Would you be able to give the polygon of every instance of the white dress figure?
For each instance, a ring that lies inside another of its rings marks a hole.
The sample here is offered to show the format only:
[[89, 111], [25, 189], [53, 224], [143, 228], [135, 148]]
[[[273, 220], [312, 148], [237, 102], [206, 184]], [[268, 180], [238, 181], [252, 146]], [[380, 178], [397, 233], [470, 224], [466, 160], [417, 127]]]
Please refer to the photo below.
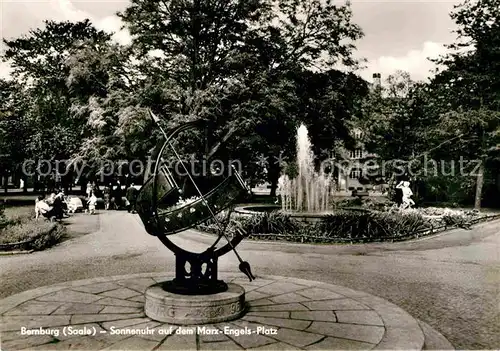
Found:
[[90, 199], [93, 189], [93, 187], [91, 183], [89, 182], [87, 185], [86, 189], [87, 199]]
[[95, 214], [95, 211], [97, 203], [97, 198], [92, 192], [90, 196], [90, 197], [87, 202], [88, 204], [88, 208], [90, 216], [91, 215]]
[[413, 193], [410, 187], [410, 182], [406, 181], [402, 181], [395, 187], [402, 190], [402, 203], [400, 207], [402, 209], [406, 209], [411, 208], [411, 206], [415, 205], [415, 202], [410, 197], [414, 194]]
[[280, 200], [280, 198], [284, 193], [284, 175], [281, 175], [278, 180], [278, 182], [276, 192], [276, 197], [275, 204], [278, 204]]

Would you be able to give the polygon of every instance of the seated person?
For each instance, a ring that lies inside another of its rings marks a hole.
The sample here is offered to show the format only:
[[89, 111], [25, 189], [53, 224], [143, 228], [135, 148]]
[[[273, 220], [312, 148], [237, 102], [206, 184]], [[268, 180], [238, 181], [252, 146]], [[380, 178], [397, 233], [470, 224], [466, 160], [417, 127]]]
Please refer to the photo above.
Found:
[[56, 199], [56, 195], [55, 193], [51, 193], [49, 197], [45, 200], [51, 207]]
[[48, 204], [44, 199], [43, 196], [39, 196], [37, 200], [36, 199], [35, 210], [35, 215], [36, 219], [38, 219], [40, 215], [41, 215], [51, 220], [56, 217], [56, 214], [53, 207]]
[[61, 219], [65, 217], [64, 204], [64, 197], [62, 193], [58, 191], [58, 194], [53, 197], [52, 205], [57, 219]]

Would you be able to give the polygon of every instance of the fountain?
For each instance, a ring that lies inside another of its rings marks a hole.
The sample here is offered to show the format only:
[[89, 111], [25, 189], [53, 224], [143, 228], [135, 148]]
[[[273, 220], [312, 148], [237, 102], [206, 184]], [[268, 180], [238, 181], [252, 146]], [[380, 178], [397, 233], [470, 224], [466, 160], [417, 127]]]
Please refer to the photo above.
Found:
[[332, 199], [334, 194], [333, 181], [332, 177], [324, 172], [324, 167], [320, 167], [319, 172], [315, 171], [314, 162], [314, 156], [309, 138], [307, 128], [302, 123], [297, 131], [297, 154], [296, 158], [297, 168], [297, 175], [292, 179], [288, 175], [284, 174], [279, 178], [277, 192], [281, 200], [281, 206], [257, 205], [241, 207], [237, 209], [237, 213], [250, 215], [261, 212], [265, 212], [281, 210], [300, 220], [309, 221], [317, 221], [329, 213], [332, 213]]
[[316, 173], [314, 166], [314, 156], [312, 152], [312, 146], [309, 139], [307, 129], [302, 123], [297, 132], [297, 159], [298, 175], [293, 179], [286, 175], [282, 175], [278, 182], [278, 191], [281, 198], [282, 210], [287, 211], [293, 211], [311, 213], [323, 213], [331, 210], [331, 201], [333, 194], [332, 183], [332, 179], [330, 175], [324, 173], [323, 167]]

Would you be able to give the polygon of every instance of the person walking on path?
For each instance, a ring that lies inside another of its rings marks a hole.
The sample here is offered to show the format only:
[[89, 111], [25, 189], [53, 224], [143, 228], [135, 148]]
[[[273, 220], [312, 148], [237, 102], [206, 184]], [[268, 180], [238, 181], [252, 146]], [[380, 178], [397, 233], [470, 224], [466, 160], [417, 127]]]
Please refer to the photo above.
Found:
[[120, 182], [118, 181], [116, 187], [115, 185], [115, 189], [112, 190], [112, 193], [113, 201], [115, 209], [119, 210], [122, 206], [122, 190]]
[[112, 185], [110, 184], [108, 185], [106, 185], [103, 190], [103, 194], [105, 210], [109, 210], [111, 197], [111, 191]]
[[134, 183], [132, 183], [128, 189], [126, 191], [127, 207], [127, 211], [130, 213], [135, 213], [135, 204], [137, 196], [137, 190], [134, 186]]
[[90, 197], [92, 193], [93, 187], [91, 183], [89, 181], [87, 184], [86, 191], [87, 199], [90, 199]]
[[88, 202], [88, 206], [89, 214], [91, 215], [95, 214], [95, 211], [97, 202], [97, 198], [94, 194], [93, 192], [92, 192], [89, 199], [88, 198], [87, 204]]

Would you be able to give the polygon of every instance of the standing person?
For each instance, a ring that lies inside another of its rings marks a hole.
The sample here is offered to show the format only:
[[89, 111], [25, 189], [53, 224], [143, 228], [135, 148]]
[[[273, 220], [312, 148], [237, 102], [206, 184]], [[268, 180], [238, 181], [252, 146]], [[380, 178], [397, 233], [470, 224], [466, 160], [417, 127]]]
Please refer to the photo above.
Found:
[[60, 191], [58, 190], [56, 190], [57, 193], [58, 194], [53, 197], [52, 206], [53, 206], [55, 215], [57, 219], [61, 219], [64, 217], [63, 202], [63, 197]]
[[68, 205], [66, 201], [66, 198], [65, 191], [61, 189], [57, 195], [55, 196], [58, 197], [59, 197], [61, 201], [61, 204], [62, 210], [65, 216], [70, 217], [67, 215], [68, 211]]
[[56, 171], [54, 185], [57, 189], [60, 189], [62, 186], [62, 178], [59, 172]]
[[89, 199], [92, 193], [93, 187], [92, 189], [92, 185], [89, 181], [87, 184], [86, 191], [87, 199]]
[[116, 190], [115, 188], [114, 193], [115, 205], [116, 209], [120, 209], [122, 206], [122, 190], [121, 186], [120, 181], [117, 181]]
[[103, 191], [103, 195], [104, 201], [105, 210], [108, 210], [110, 205], [111, 193], [112, 186], [111, 183], [110, 184], [105, 186]]
[[48, 188], [47, 190], [51, 192], [55, 191], [55, 179], [53, 174], [52, 173], [49, 177], [48, 182]]
[[127, 210], [130, 214], [130, 212], [135, 213], [135, 203], [137, 195], [137, 190], [134, 186], [134, 183], [131, 183], [130, 187], [126, 190], [127, 207]]
[[97, 198], [92, 191], [91, 194], [87, 202], [88, 204], [89, 214], [91, 215], [95, 214], [95, 211], [97, 202]]
[[99, 192], [100, 194], [100, 189], [97, 183], [97, 182], [94, 181], [92, 184], [92, 190], [94, 194], [94, 195], [98, 197], [100, 195]]

